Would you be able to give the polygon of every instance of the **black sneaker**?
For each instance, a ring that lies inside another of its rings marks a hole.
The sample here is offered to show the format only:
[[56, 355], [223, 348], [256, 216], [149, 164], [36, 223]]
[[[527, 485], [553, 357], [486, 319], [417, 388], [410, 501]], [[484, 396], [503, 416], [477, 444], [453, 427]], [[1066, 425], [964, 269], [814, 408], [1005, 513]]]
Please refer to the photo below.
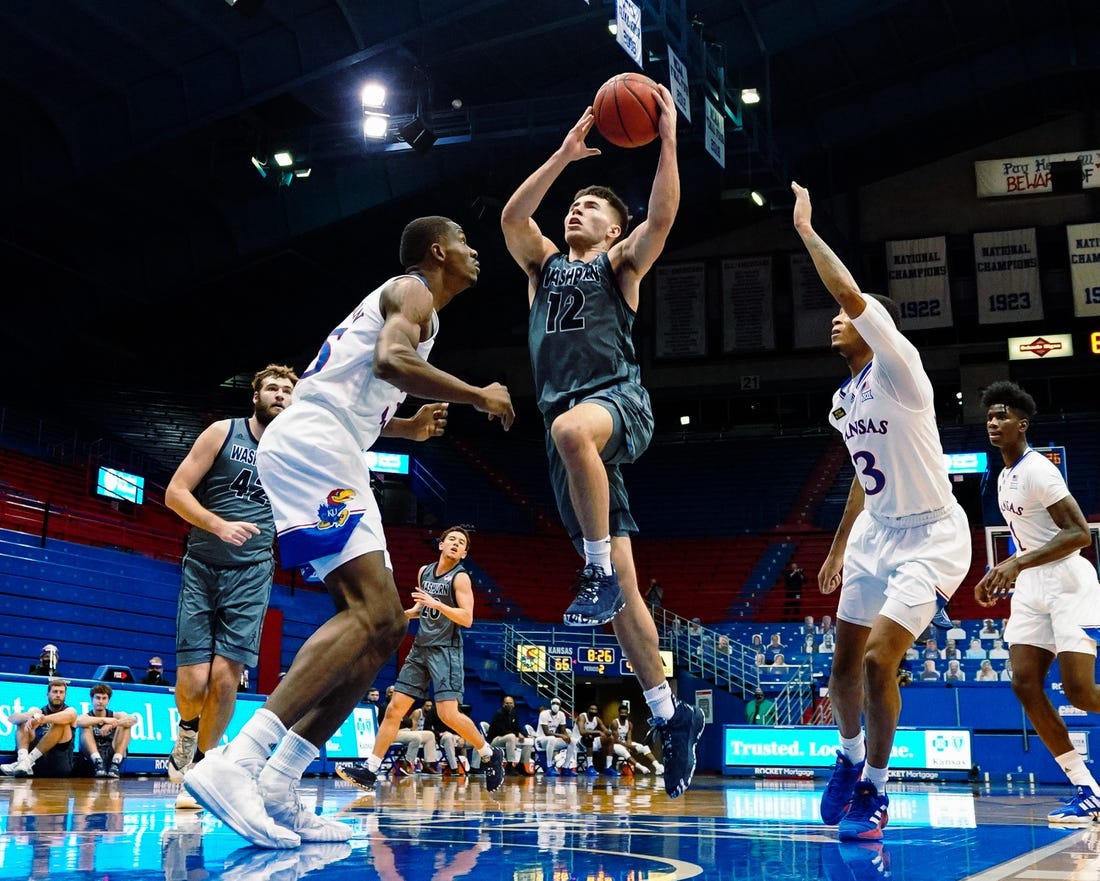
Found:
[[564, 613], [563, 620], [567, 626], [594, 626], [606, 624], [612, 620], [626, 604], [614, 570], [608, 575], [603, 574], [601, 570], [593, 564], [587, 564], [578, 574], [578, 580], [574, 587], [578, 595]]
[[663, 774], [666, 792], [670, 798], [675, 798], [686, 792], [691, 783], [696, 764], [696, 747], [705, 726], [705, 721], [702, 711], [689, 704], [677, 701], [673, 716], [667, 720], [651, 718], [650, 723], [653, 731], [659, 735], [662, 747]]
[[369, 769], [366, 762], [362, 762], [338, 766], [337, 771], [338, 776], [348, 782], [367, 790], [373, 791], [377, 778], [377, 772]]
[[493, 756], [483, 765], [485, 774], [486, 784], [486, 791], [491, 792], [499, 788], [504, 781], [505, 776], [504, 761], [504, 751], [500, 748], [493, 748]]

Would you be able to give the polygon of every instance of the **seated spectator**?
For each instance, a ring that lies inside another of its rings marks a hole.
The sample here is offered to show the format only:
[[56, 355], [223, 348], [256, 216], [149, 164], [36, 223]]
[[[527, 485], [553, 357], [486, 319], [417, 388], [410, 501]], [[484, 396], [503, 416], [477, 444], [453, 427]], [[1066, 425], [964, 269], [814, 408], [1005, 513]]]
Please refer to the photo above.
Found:
[[919, 677], [920, 681], [938, 681], [941, 677], [936, 665], [936, 661], [932, 659], [926, 659]]
[[999, 675], [999, 680], [1011, 682], [1013, 678], [1012, 664], [1010, 659], [1006, 659], [1004, 666]]
[[724, 635], [719, 635], [716, 641], [715, 650], [716, 655], [732, 655], [732, 647], [729, 640], [729, 636]]
[[31, 664], [28, 671], [30, 675], [36, 675], [47, 676], [52, 678], [58, 676], [59, 656], [57, 646], [53, 644], [46, 644], [43, 648], [38, 662]]
[[775, 655], [784, 651], [786, 647], [781, 641], [781, 635], [778, 631], [771, 635], [770, 640], [766, 648], [768, 655], [774, 659]]
[[998, 674], [993, 668], [990, 660], [982, 660], [974, 681], [981, 681], [985, 682], [992, 681], [998, 681]]
[[812, 654], [815, 650], [814, 637], [812, 633], [807, 633], [804, 640], [803, 652], [806, 654]]
[[577, 749], [570, 729], [569, 718], [562, 708], [560, 699], [556, 697], [551, 700], [550, 708], [540, 711], [537, 723], [536, 748], [543, 750], [546, 756], [546, 776], [558, 776], [558, 753], [565, 753], [561, 758], [561, 776], [575, 778]]
[[946, 639], [954, 640], [957, 643], [964, 642], [968, 639], [968, 635], [965, 629], [962, 627], [961, 620], [957, 619], [951, 619], [952, 627], [946, 631]]
[[90, 692], [92, 706], [88, 713], [77, 716], [75, 726], [81, 729], [79, 749], [82, 756], [92, 764], [95, 777], [120, 778], [121, 763], [125, 759], [133, 725], [137, 722], [138, 717], [121, 711], [113, 711], [108, 707], [113, 692], [110, 686], [103, 682], [91, 687]]
[[[443, 758], [432, 764], [437, 766], [441, 763], [443, 776], [465, 776], [466, 770], [470, 763], [467, 753], [468, 744], [460, 735], [442, 721], [436, 712], [433, 699], [426, 699], [421, 708], [421, 730], [430, 731], [435, 735], [438, 749]], [[425, 768], [426, 773], [433, 773], [434, 769]]]
[[905, 660], [917, 660], [922, 658], [923, 654], [923, 650], [914, 643], [907, 648], [904, 656]]
[[745, 712], [747, 724], [773, 725], [776, 721], [774, 702], [765, 698], [762, 688], [756, 686], [753, 700], [747, 703]]
[[404, 759], [398, 761], [394, 764], [393, 775], [397, 777], [412, 775], [416, 771], [417, 753], [421, 754], [421, 767], [427, 773], [439, 773], [438, 766], [439, 754], [435, 732], [424, 728], [421, 709], [411, 709], [400, 719], [398, 731], [393, 741], [405, 745]]
[[806, 615], [804, 619], [802, 631], [804, 635], [811, 636], [816, 633], [815, 620], [812, 615]]
[[532, 754], [534, 747], [534, 741], [526, 736], [519, 723], [515, 708], [515, 701], [513, 695], [505, 695], [501, 706], [496, 712], [489, 723], [486, 738], [493, 747], [504, 749], [506, 774], [514, 776], [533, 776]]
[[822, 634], [822, 640], [818, 647], [818, 653], [833, 653], [835, 650], [835, 635], [833, 631]]
[[961, 682], [966, 680], [966, 676], [965, 671], [961, 668], [959, 660], [953, 659], [948, 661], [947, 668], [944, 675], [944, 681], [955, 682]]
[[997, 638], [993, 641], [988, 653], [988, 658], [992, 660], [1006, 660], [1009, 656], [1009, 651], [1004, 645], [1003, 639]]
[[931, 659], [936, 660], [942, 658], [936, 639], [930, 638], [925, 640], [923, 653], [922, 655], [924, 659]]
[[67, 695], [67, 683], [61, 679], [53, 678], [47, 684], [47, 704], [40, 708], [8, 715], [8, 722], [14, 727], [17, 755], [16, 762], [0, 765], [0, 775], [21, 777], [41, 776], [46, 777], [67, 777], [72, 775], [74, 753], [72, 745], [77, 715], [76, 710], [65, 703]]
[[758, 667], [762, 667], [767, 666], [767, 659], [766, 655], [762, 652], [757, 652], [755, 659], [755, 665]]
[[823, 636], [827, 634], [832, 634], [835, 640], [835, 626], [830, 615], [827, 614], [823, 615], [819, 624], [815, 629], [817, 633]]
[[982, 623], [982, 627], [978, 634], [979, 639], [984, 640], [992, 640], [1001, 636], [1001, 631], [997, 626], [993, 619], [985, 618]]
[[773, 657], [770, 666], [780, 671], [786, 670], [788, 665], [782, 652], [776, 652]]
[[752, 635], [750, 646], [752, 651], [757, 652], [763, 652], [765, 648], [762, 639], [762, 634], [758, 633]]
[[618, 776], [615, 766], [614, 739], [609, 729], [601, 717], [597, 704], [591, 704], [586, 711], [578, 715], [574, 729], [578, 744], [578, 749], [583, 748], [588, 755], [588, 776], [594, 776], [601, 772], [606, 776]]
[[140, 684], [163, 686], [171, 686], [171, 682], [163, 675], [163, 662], [160, 656], [153, 656], [149, 661], [148, 667], [146, 672], [140, 681]]
[[965, 659], [986, 659], [987, 653], [979, 638], [974, 638], [970, 640], [970, 645], [965, 654]]
[[955, 640], [953, 639], [947, 639], [946, 642], [945, 649], [943, 650], [942, 657], [947, 660], [959, 660], [963, 659], [963, 654], [959, 649]]

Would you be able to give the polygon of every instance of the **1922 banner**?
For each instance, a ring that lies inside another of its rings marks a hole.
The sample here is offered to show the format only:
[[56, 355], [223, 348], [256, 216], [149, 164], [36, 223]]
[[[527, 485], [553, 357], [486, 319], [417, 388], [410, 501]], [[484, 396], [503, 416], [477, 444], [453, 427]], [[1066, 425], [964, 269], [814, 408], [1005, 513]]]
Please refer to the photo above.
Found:
[[889, 296], [899, 304], [902, 318], [901, 325], [903, 330], [921, 329], [952, 326], [945, 236], [887, 242], [887, 260]]

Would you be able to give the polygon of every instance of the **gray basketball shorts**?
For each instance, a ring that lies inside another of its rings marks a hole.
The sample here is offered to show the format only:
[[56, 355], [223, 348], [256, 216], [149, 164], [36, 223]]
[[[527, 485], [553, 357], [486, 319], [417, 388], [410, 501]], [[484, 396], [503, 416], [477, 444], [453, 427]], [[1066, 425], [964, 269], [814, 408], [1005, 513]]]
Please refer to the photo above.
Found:
[[[588, 402], [599, 404], [609, 412], [613, 421], [613, 431], [601, 453], [608, 479], [610, 499], [609, 514], [610, 536], [627, 536], [638, 532], [638, 527], [630, 511], [629, 500], [619, 465], [636, 461], [648, 447], [654, 431], [654, 419], [648, 392], [641, 385], [634, 383], [623, 383], [607, 389], [601, 390], [574, 403]], [[576, 549], [583, 557], [583, 535], [569, 495], [568, 480], [565, 468], [548, 429], [545, 438], [551, 484], [554, 491], [560, 517]]]
[[177, 608], [176, 631], [176, 653], [177, 667], [208, 663], [217, 655], [248, 667], [255, 666], [258, 660], [261, 630], [271, 593], [274, 568], [273, 559], [238, 567], [216, 566], [185, 556], [182, 568], [181, 588]]
[[434, 686], [434, 701], [455, 700], [461, 702], [464, 685], [464, 661], [462, 646], [420, 646], [414, 642], [395, 681], [395, 690], [420, 701], [432, 697], [428, 687]]

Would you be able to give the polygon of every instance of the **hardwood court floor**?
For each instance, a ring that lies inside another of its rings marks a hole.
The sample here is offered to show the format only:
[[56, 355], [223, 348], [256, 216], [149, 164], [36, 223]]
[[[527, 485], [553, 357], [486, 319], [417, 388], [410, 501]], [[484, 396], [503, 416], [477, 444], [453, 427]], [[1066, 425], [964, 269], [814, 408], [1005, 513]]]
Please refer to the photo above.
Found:
[[290, 852], [252, 848], [220, 822], [201, 813], [174, 810], [175, 787], [159, 776], [104, 780], [0, 779], [0, 879], [226, 881], [293, 881], [304, 876], [323, 881], [447, 881], [458, 878], [522, 881], [673, 881], [686, 878], [775, 881], [892, 879], [896, 881], [1016, 881], [1100, 879], [1100, 827], [1048, 828], [1045, 817], [1069, 792], [1069, 787], [943, 784], [905, 784], [892, 787], [889, 825], [882, 845], [838, 844], [835, 831], [816, 819], [821, 782], [764, 781], [699, 775], [687, 795], [671, 801], [652, 777], [631, 780], [508, 778], [498, 794], [485, 793], [482, 778], [448, 779], [424, 776], [380, 784], [370, 795], [333, 776], [306, 778], [302, 790], [303, 802], [350, 824], [355, 835], [347, 845], [306, 845]]

